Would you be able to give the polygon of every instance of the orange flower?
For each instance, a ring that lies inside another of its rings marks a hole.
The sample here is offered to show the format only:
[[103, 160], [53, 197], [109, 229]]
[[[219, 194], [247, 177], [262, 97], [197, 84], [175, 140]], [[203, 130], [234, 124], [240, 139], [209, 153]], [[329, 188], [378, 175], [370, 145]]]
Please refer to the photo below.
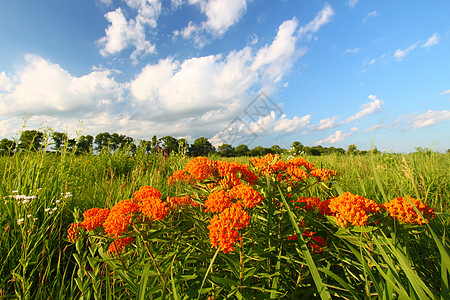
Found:
[[217, 175], [221, 178], [220, 183], [223, 189], [227, 189], [237, 185], [241, 184], [240, 178], [241, 179], [251, 184], [255, 184], [258, 178], [255, 174], [248, 169], [248, 166], [243, 165], [236, 162], [221, 161], [217, 161], [215, 166]]
[[294, 181], [292, 182], [299, 181], [305, 181], [309, 176], [306, 171], [303, 170], [296, 166], [292, 165], [291, 165], [286, 168], [287, 179], [290, 181]]
[[246, 211], [242, 209], [241, 204], [237, 202], [217, 215], [212, 218], [208, 227], [211, 244], [213, 248], [218, 248], [225, 253], [228, 253], [234, 250], [234, 244], [242, 239], [239, 233], [239, 230], [245, 228], [249, 223], [250, 217]]
[[[391, 217], [395, 218], [404, 222], [413, 224], [415, 223], [420, 224], [427, 223], [428, 219], [432, 219], [434, 216], [434, 210], [426, 205], [418, 199], [411, 198], [409, 195], [407, 199], [402, 197], [400, 197], [393, 199], [388, 203], [384, 203], [382, 206], [386, 209]], [[416, 212], [409, 202], [408, 199], [409, 199], [419, 211], [425, 218], [423, 218], [419, 215]]]
[[161, 193], [156, 189], [152, 187], [148, 186], [142, 186], [144, 187], [140, 187], [140, 189], [133, 194], [134, 198], [139, 201], [140, 201], [143, 199], [152, 197], [161, 198]]
[[74, 242], [78, 240], [80, 235], [79, 234], [79, 228], [83, 228], [84, 227], [80, 224], [82, 223], [72, 223], [67, 231], [68, 234], [67, 235], [68, 240], [73, 243]]
[[285, 170], [287, 167], [286, 163], [285, 163], [281, 160], [279, 155], [274, 155], [269, 153], [266, 156], [258, 158], [254, 158], [250, 159], [250, 161], [253, 165], [255, 169], [256, 170], [261, 174], [271, 174], [280, 172]]
[[133, 238], [132, 237], [129, 237], [125, 238], [121, 238], [116, 240], [111, 243], [107, 251], [108, 252], [118, 253], [126, 246], [130, 244], [133, 240]]
[[205, 202], [206, 208], [207, 206], [206, 211], [213, 212], [221, 212], [225, 209], [232, 206], [233, 203], [232, 203], [230, 195], [227, 191], [222, 190], [218, 190], [213, 192], [209, 194], [207, 199]]
[[316, 169], [311, 171], [311, 175], [323, 181], [326, 181], [332, 178], [337, 176], [337, 172], [335, 170], [327, 169]]
[[175, 171], [171, 177], [169, 178], [168, 183], [170, 185], [174, 184], [177, 181], [183, 181], [187, 183], [192, 177], [184, 170], [177, 170], [179, 171]]
[[368, 213], [376, 213], [380, 208], [378, 204], [371, 200], [358, 195], [354, 195], [348, 192], [347, 192], [339, 196], [330, 199], [329, 207], [332, 213], [335, 213], [335, 217], [337, 222], [339, 226], [345, 227], [349, 223], [354, 226], [365, 226], [368, 219]]
[[188, 162], [184, 170], [193, 178], [198, 181], [199, 180], [203, 180], [213, 175], [213, 170], [214, 162], [204, 157], [197, 157]]
[[196, 202], [192, 201], [190, 197], [188, 196], [184, 196], [182, 197], [168, 197], [167, 200], [166, 200], [170, 208], [171, 209], [175, 209], [179, 207], [183, 207], [187, 205], [199, 206], [198, 205]]
[[288, 160], [286, 164], [289, 166], [294, 166], [299, 167], [303, 166], [308, 170], [314, 170], [315, 168], [314, 164], [306, 161], [304, 158], [298, 157], [290, 160]]
[[327, 215], [331, 215], [335, 214], [330, 210], [329, 204], [330, 206], [330, 200], [332, 199], [327, 199], [318, 203], [319, 212], [322, 214]]
[[230, 195], [236, 199], [240, 200], [242, 203], [244, 208], [248, 209], [256, 207], [264, 198], [255, 190], [252, 187], [245, 184], [241, 184], [233, 187], [230, 191]]
[[[315, 197], [310, 197], [308, 198], [304, 197], [300, 197], [295, 201], [298, 203], [304, 203], [306, 204], [302, 207], [302, 209], [307, 210], [314, 210], [318, 207], [320, 202], [321, 202], [319, 198]], [[296, 206], [295, 208], [300, 208], [300, 207]]]
[[118, 238], [122, 233], [126, 231], [129, 224], [134, 213], [139, 211], [139, 206], [135, 201], [131, 200], [122, 200], [114, 205], [111, 209], [109, 215], [103, 223], [104, 228], [106, 233], [111, 236]]
[[141, 212], [146, 216], [151, 219], [157, 220], [161, 220], [165, 218], [166, 217], [168, 213], [169, 207], [167, 207], [167, 203], [161, 202], [163, 201], [159, 198], [155, 197], [150, 197], [142, 199], [141, 200], [138, 204]]
[[81, 224], [83, 228], [84, 228], [88, 231], [91, 231], [101, 226], [108, 216], [111, 210], [107, 209], [93, 208], [88, 210], [83, 213], [84, 219]]

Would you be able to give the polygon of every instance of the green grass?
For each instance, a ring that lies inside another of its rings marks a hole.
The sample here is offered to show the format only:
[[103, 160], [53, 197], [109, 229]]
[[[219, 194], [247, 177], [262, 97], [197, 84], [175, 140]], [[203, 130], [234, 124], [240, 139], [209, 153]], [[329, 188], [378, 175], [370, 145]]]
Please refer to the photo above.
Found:
[[[88, 155], [78, 156], [65, 152], [60, 155], [43, 152], [24, 152], [11, 157], [0, 157], [0, 299], [72, 299], [80, 297], [80, 289], [75, 279], [80, 276], [74, 254], [79, 252], [65, 238], [67, 229], [74, 220], [74, 212], [82, 212], [91, 207], [111, 207], [120, 200], [130, 198], [140, 186], [149, 185], [158, 189], [164, 196], [176, 194], [179, 186], [167, 186], [167, 179], [174, 171], [182, 169], [190, 158], [180, 156], [174, 156], [167, 158], [139, 153], [133, 156], [125, 150], [112, 154]], [[335, 232], [332, 238], [337, 247], [330, 246], [328, 254], [320, 260], [313, 270], [314, 281], [320, 276], [333, 295], [345, 295], [349, 298], [368, 298], [389, 299], [392, 293], [432, 298], [448, 285], [448, 272], [450, 265], [448, 258], [448, 240], [450, 201], [450, 180], [448, 174], [450, 167], [450, 155], [435, 153], [414, 153], [409, 155], [389, 154], [379, 154], [372, 156], [339, 156], [335, 155], [304, 157], [318, 167], [331, 168], [338, 171], [338, 184], [342, 190], [361, 195], [382, 204], [395, 197], [410, 195], [418, 198], [436, 210], [437, 220], [427, 228], [411, 227], [412, 237], [393, 234], [397, 225], [393, 224], [388, 231], [379, 230], [376, 235], [366, 232]], [[286, 258], [280, 254], [269, 259], [276, 265], [266, 266], [262, 263], [257, 265], [266, 272], [276, 272], [278, 280], [272, 281], [269, 295], [276, 297], [281, 280], [286, 280], [278, 262], [290, 258], [287, 269], [302, 264], [293, 257]], [[183, 283], [173, 269], [182, 267], [176, 263], [176, 257], [165, 258], [168, 297], [176, 298]], [[323, 199], [339, 195], [334, 183], [312, 187], [305, 196], [316, 196]], [[146, 267], [143, 271], [146, 275], [136, 287], [143, 298], [150, 270]], [[228, 285], [219, 278], [208, 279], [210, 289], [212, 280], [217, 285]], [[33, 199], [15, 199], [11, 195], [37, 196]], [[126, 295], [126, 291], [109, 291], [105, 295]], [[247, 157], [233, 159], [241, 163], [248, 162]], [[226, 260], [221, 253], [216, 259]], [[368, 296], [364, 289], [371, 292], [372, 296]], [[411, 249], [417, 253], [410, 254]]]

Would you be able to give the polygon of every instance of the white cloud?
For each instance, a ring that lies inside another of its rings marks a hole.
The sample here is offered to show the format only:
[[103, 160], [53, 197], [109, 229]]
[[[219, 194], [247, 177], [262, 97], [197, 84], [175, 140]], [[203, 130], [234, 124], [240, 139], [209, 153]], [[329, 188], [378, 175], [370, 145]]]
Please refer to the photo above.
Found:
[[337, 115], [332, 117], [320, 120], [318, 124], [313, 125], [309, 126], [310, 130], [313, 131], [323, 130], [333, 128], [337, 126], [336, 121], [338, 119]]
[[331, 134], [328, 138], [315, 142], [315, 145], [319, 145], [324, 143], [328, 143], [332, 144], [334, 143], [343, 141], [345, 138], [346, 137], [351, 135], [353, 133], [347, 132], [349, 133], [342, 133], [342, 131], [336, 131], [335, 134]]
[[366, 132], [375, 131], [385, 127], [385, 125], [383, 124], [379, 124], [375, 125], [371, 127], [365, 129], [364, 132]]
[[438, 33], [434, 33], [427, 41], [424, 45], [421, 46], [424, 48], [428, 48], [439, 43], [439, 39], [440, 37]]
[[190, 21], [188, 25], [181, 31], [185, 39], [193, 37], [198, 47], [203, 47], [206, 42], [206, 38], [201, 36], [202, 32], [205, 31], [216, 37], [220, 37], [224, 35], [229, 28], [240, 21], [246, 12], [247, 6], [247, 0], [189, 0], [189, 4], [198, 5], [202, 13], [206, 15], [206, 20], [200, 24], [195, 24]]
[[369, 95], [369, 97], [368, 97], [371, 101], [361, 106], [361, 110], [354, 115], [346, 119], [346, 120], [342, 123], [347, 124], [353, 121], [361, 118], [369, 114], [371, 114], [381, 110], [381, 107], [384, 102], [381, 100], [376, 97], [378, 96], [373, 95]]
[[325, 4], [324, 8], [323, 8], [313, 20], [306, 25], [301, 27], [298, 32], [300, 37], [307, 37], [305, 38], [310, 39], [312, 38], [312, 34], [316, 33], [320, 28], [321, 27], [329, 22], [330, 22], [331, 18], [334, 14], [334, 10], [333, 9], [329, 4]]
[[447, 90], [441, 93], [441, 95], [445, 95], [450, 94], [450, 89], [448, 90]]
[[407, 128], [408, 130], [421, 128], [430, 126], [439, 123], [450, 120], [450, 111], [448, 110], [440, 111], [436, 111], [430, 110], [425, 113], [418, 116], [414, 117]]
[[155, 53], [155, 45], [147, 40], [146, 31], [150, 28], [155, 28], [157, 25], [157, 20], [161, 12], [161, 4], [160, 0], [126, 0], [127, 5], [138, 13], [134, 19], [127, 20], [121, 7], [118, 8], [105, 14], [105, 18], [111, 23], [105, 31], [106, 35], [98, 40], [98, 44], [102, 47], [100, 54], [105, 57], [110, 55], [119, 53], [123, 50], [129, 47], [135, 48], [130, 57], [134, 63], [137, 63], [138, 57], [146, 55], [150, 53]]
[[348, 49], [344, 51], [344, 54], [355, 54], [359, 53], [360, 49], [361, 48], [355, 48], [351, 49]]
[[347, 3], [348, 6], [352, 8], [354, 8], [358, 2], [358, 0], [348, 0]]
[[0, 94], [2, 91], [6, 92], [10, 92], [13, 87], [13, 83], [11, 79], [7, 76], [5, 72], [1, 72], [0, 75]]
[[58, 65], [49, 62], [41, 57], [33, 55], [27, 55], [25, 58], [27, 64], [23, 69], [18, 72], [17, 77], [13, 87], [9, 89], [9, 93], [5, 94], [0, 94], [0, 115], [7, 116], [22, 114], [41, 114], [48, 115], [73, 114], [77, 115], [109, 109], [111, 103], [119, 101], [121, 97], [122, 90], [119, 84], [114, 81], [111, 70], [97, 70], [80, 77], [74, 77]]
[[394, 57], [398, 60], [400, 61], [401, 60], [407, 55], [409, 54], [409, 52], [415, 49], [419, 43], [420, 42], [417, 42], [415, 43], [406, 49], [402, 50], [401, 49], [397, 49], [394, 54]]
[[298, 55], [304, 54], [304, 52], [297, 52], [296, 45], [297, 38], [294, 34], [297, 26], [297, 20], [295, 19], [283, 22], [280, 26], [277, 35], [275, 39], [270, 46], [268, 45], [260, 49], [257, 53], [252, 66], [253, 70], [264, 69], [264, 75], [268, 76], [272, 81], [279, 82], [282, 78], [282, 77], [292, 66], [293, 62], [297, 59]]
[[362, 23], [368, 22], [367, 21], [371, 18], [376, 17], [380, 15], [379, 12], [375, 11], [371, 11], [373, 12], [370, 12], [366, 15], [362, 21]]

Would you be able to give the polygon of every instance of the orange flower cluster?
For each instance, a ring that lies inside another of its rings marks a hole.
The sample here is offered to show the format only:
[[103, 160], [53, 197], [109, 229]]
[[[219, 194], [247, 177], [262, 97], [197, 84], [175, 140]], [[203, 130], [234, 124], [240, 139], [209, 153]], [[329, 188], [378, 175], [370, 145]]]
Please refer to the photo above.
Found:
[[191, 200], [192, 199], [188, 196], [183, 196], [181, 197], [168, 197], [166, 201], [171, 209], [175, 209], [180, 207], [184, 207], [188, 205], [191, 205], [197, 207], [198, 205], [199, 204]]
[[224, 209], [220, 214], [216, 215], [212, 218], [209, 227], [208, 225], [210, 240], [213, 248], [218, 248], [225, 253], [228, 253], [234, 251], [234, 244], [242, 239], [239, 233], [239, 230], [244, 228], [249, 225], [250, 217], [246, 211], [242, 207], [241, 202], [236, 202], [230, 207]]
[[112, 207], [108, 216], [103, 223], [104, 231], [109, 235], [118, 238], [126, 231], [131, 222], [134, 213], [138, 212], [140, 209], [139, 205], [133, 200], [126, 199], [121, 201], [117, 203]]
[[212, 212], [215, 213], [219, 213], [223, 211], [227, 208], [232, 206], [233, 204], [232, 199], [230, 195], [227, 191], [222, 190], [218, 190], [209, 194], [207, 200], [205, 201], [206, 211]]
[[262, 175], [269, 174], [269, 175], [283, 171], [286, 169], [287, 165], [281, 160], [279, 155], [274, 155], [269, 153], [263, 157], [249, 159], [255, 169]]
[[[310, 197], [308, 198], [304, 197], [300, 197], [294, 202], [301, 203], [305, 203], [305, 205], [301, 207], [302, 209], [307, 210], [314, 210], [318, 207], [320, 202], [321, 202], [319, 198], [315, 197]], [[296, 206], [295, 208], [300, 208], [300, 206]]]
[[295, 157], [297, 158], [290, 159], [286, 164], [289, 166], [293, 166], [300, 167], [304, 166], [306, 169], [310, 171], [315, 169], [314, 163], [308, 162], [303, 158], [301, 157]]
[[347, 192], [339, 196], [331, 199], [330, 200], [329, 208], [333, 214], [334, 212], [337, 223], [341, 226], [344, 227], [349, 223], [354, 226], [365, 226], [368, 219], [368, 213], [376, 213], [380, 208], [378, 204], [371, 200], [358, 195], [354, 195], [348, 192]]
[[130, 244], [133, 240], [133, 238], [132, 237], [128, 237], [126, 238], [122, 238], [118, 239], [111, 243], [107, 251], [108, 252], [118, 253], [126, 246]]
[[84, 212], [83, 214], [84, 220], [80, 223], [82, 227], [88, 231], [91, 231], [102, 226], [103, 223], [109, 215], [110, 211], [109, 209], [93, 208]]
[[254, 173], [249, 170], [248, 166], [240, 164], [236, 162], [220, 161], [213, 161], [203, 157], [197, 157], [190, 161], [183, 170], [176, 171], [169, 179], [169, 185], [173, 184], [177, 181], [183, 181], [186, 183], [193, 183], [208, 179], [214, 182], [207, 185], [212, 189], [219, 186], [223, 189], [229, 189], [236, 185], [241, 184], [241, 180], [250, 184], [256, 184], [258, 178]]
[[230, 195], [236, 199], [240, 200], [244, 208], [249, 209], [256, 207], [264, 198], [255, 190], [252, 187], [245, 184], [240, 184], [235, 186], [229, 191]]
[[[76, 241], [80, 236], [79, 229], [84, 229], [91, 231], [101, 227], [108, 236], [115, 238], [115, 240], [110, 246], [108, 252], [115, 252], [119, 251], [125, 246], [132, 242], [132, 237], [123, 238], [123, 234], [127, 232], [128, 228], [134, 217], [144, 216], [152, 220], [162, 220], [167, 216], [170, 204], [161, 200], [161, 194], [158, 190], [148, 186], [144, 186], [134, 193], [134, 198], [123, 200], [115, 204], [111, 209], [92, 208], [83, 213], [84, 218], [81, 223], [73, 223], [68, 230], [68, 239], [72, 242]], [[188, 201], [184, 198], [177, 198], [179, 203], [184, 203]], [[172, 204], [176, 201], [172, 200]]]
[[337, 172], [335, 170], [327, 169], [316, 169], [311, 171], [311, 175], [322, 181], [326, 181], [337, 176]]
[[[326, 243], [324, 242], [323, 238], [319, 236], [315, 236], [316, 232], [306, 230], [304, 228], [306, 225], [304, 221], [303, 220], [301, 225], [299, 224], [303, 231], [302, 235], [306, 237], [310, 237], [311, 239], [308, 243], [310, 246], [312, 251], [316, 253], [319, 253], [323, 251], [322, 247], [325, 247]], [[288, 237], [287, 240], [290, 241], [294, 241], [298, 240], [298, 237], [296, 233], [293, 235]]]
[[68, 234], [67, 237], [70, 242], [74, 242], [78, 240], [80, 235], [79, 232], [80, 229], [84, 227], [80, 224], [82, 223], [72, 223], [67, 231]]
[[[428, 219], [434, 218], [434, 210], [426, 205], [418, 199], [415, 199], [407, 195], [408, 199], [400, 197], [393, 199], [388, 203], [382, 205], [388, 212], [391, 217], [395, 218], [404, 222], [414, 224], [416, 223], [421, 225], [425, 223], [428, 223]], [[415, 210], [411, 205], [408, 200], [409, 199], [419, 211], [425, 218], [417, 214]]]

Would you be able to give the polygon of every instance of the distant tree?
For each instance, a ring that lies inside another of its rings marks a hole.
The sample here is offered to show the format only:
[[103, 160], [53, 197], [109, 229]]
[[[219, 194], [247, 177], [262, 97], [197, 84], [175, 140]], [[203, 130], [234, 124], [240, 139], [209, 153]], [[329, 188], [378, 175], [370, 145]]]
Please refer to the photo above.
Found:
[[269, 151], [269, 149], [261, 146], [257, 146], [250, 150], [250, 156], [262, 156], [266, 155]]
[[321, 151], [318, 149], [320, 148], [318, 148], [314, 146], [315, 147], [304, 147], [304, 150], [305, 154], [315, 156], [319, 156], [321, 155]]
[[160, 147], [160, 143], [161, 143], [159, 139], [158, 140], [155, 134], [152, 138], [151, 144], [152, 148], [152, 152], [156, 152]]
[[85, 154], [90, 152], [91, 151], [94, 138], [90, 135], [85, 135], [87, 136], [81, 135], [83, 136], [80, 136], [76, 144], [76, 151], [74, 151], [78, 154]]
[[225, 143], [217, 147], [217, 152], [220, 156], [227, 157], [234, 157], [235, 155], [235, 151], [234, 146], [233, 148], [231, 144], [225, 144]]
[[250, 150], [247, 145], [243, 144], [239, 145], [235, 148], [235, 150], [236, 156], [248, 156], [250, 152]]
[[109, 147], [111, 140], [111, 134], [107, 132], [104, 132], [97, 134], [95, 137], [94, 143], [97, 145], [96, 150], [99, 151]]
[[171, 136], [166, 136], [160, 139], [162, 146], [162, 148], [166, 154], [171, 154], [172, 152], [177, 153], [179, 149], [179, 147], [178, 140], [175, 138]]
[[450, 154], [450, 149], [447, 149], [446, 152], [446, 154]]
[[189, 150], [189, 154], [192, 156], [206, 156], [211, 153], [215, 152], [215, 150], [214, 146], [210, 143], [208, 139], [204, 137], [201, 137], [196, 139], [192, 145], [190, 145]]
[[289, 150], [291, 155], [299, 155], [303, 153], [304, 149], [304, 148], [303, 144], [297, 141], [294, 141]]
[[65, 143], [67, 140], [67, 135], [66, 133], [58, 132], [53, 132], [51, 136], [53, 141], [53, 149], [57, 151], [61, 151], [64, 147]]
[[279, 145], [274, 145], [270, 147], [270, 153], [275, 154], [282, 154], [283, 150]]
[[43, 133], [36, 130], [26, 130], [21, 133], [21, 135], [19, 139], [19, 147], [17, 148], [24, 149], [28, 149], [34, 151], [36, 151], [40, 149], [42, 141], [43, 141], [44, 135]]
[[16, 142], [8, 139], [7, 138], [3, 138], [0, 142], [0, 156], [12, 156], [17, 146]]
[[358, 154], [358, 150], [356, 145], [352, 144], [350, 145], [349, 145], [346, 153], [351, 155], [355, 155]]

